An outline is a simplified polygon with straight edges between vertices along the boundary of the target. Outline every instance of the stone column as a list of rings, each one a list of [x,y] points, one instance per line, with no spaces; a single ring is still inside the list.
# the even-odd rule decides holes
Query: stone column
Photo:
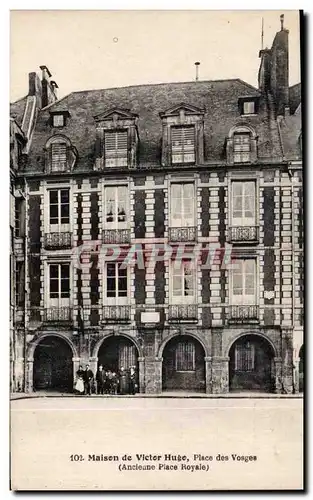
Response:
[[[96,357],[90,357],[89,360],[90,369],[93,371],[95,377],[97,370],[97,364],[98,358]]]
[[[26,381],[26,392],[28,392],[28,393],[33,391],[33,365],[34,359],[33,357],[27,359]]]
[[[162,362],[163,358],[145,357],[144,367],[145,367],[144,374],[145,372],[145,392],[148,394],[158,394],[162,392]]]
[[[212,393],[216,394],[223,393],[229,393],[229,357],[212,357]]]
[[[293,330],[290,328],[283,328],[282,331],[282,388],[283,392],[289,394],[293,392]]]
[[[138,357],[139,371],[138,375],[139,391],[141,393],[145,393],[145,358],[143,357]]]
[[[280,357],[276,358],[275,356],[274,360],[275,372],[274,376],[275,378],[275,388],[274,390],[276,394],[281,394],[282,392],[282,361]]]
[[[157,356],[155,359],[155,367],[156,385],[155,383],[156,393],[158,394],[162,393],[162,369],[163,357],[158,358]]]
[[[205,364],[205,383],[206,381],[205,391],[207,394],[211,394],[213,392],[212,389],[212,357],[206,357],[204,358]]]
[[[298,394],[299,392],[299,366],[300,358],[295,358],[293,364],[293,379],[294,393]]]

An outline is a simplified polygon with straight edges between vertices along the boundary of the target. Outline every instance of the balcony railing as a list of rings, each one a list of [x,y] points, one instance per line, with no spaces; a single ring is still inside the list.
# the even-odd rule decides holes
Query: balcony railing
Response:
[[[51,233],[46,233],[44,236],[44,247],[47,249],[56,249],[71,248],[72,246],[72,233],[70,232],[55,232]]]
[[[45,308],[43,312],[44,314],[43,321],[49,323],[68,323],[72,322],[72,309],[69,307],[52,307],[48,308]]]
[[[258,226],[233,226],[229,228],[229,242],[236,243],[245,243],[258,242],[259,240],[259,230]]]
[[[106,230],[108,229],[104,230],[103,229],[102,238],[103,243],[110,244],[126,244],[130,243],[131,238],[130,231],[129,229],[114,229]]]
[[[103,309],[103,321],[112,323],[119,322],[117,323],[123,322],[125,323],[130,321],[131,315],[131,310],[130,306],[126,305],[115,305],[111,306],[104,306]]]
[[[241,324],[246,323],[259,323],[259,306],[255,305],[236,305],[234,306],[230,306],[229,309],[228,321],[231,323],[237,323]]]
[[[174,242],[192,242],[196,241],[196,236],[197,230],[196,232],[196,227],[173,227],[169,228],[169,241]]]
[[[168,320],[173,322],[176,321],[178,322],[183,321],[194,321],[198,319],[198,314],[197,305],[193,304],[190,304],[186,305],[170,305],[169,308],[168,316]]]

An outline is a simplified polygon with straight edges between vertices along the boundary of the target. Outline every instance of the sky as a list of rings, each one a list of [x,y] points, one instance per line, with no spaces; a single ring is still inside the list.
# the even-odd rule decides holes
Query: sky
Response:
[[[261,25],[264,18],[264,47],[271,47],[276,32],[280,30],[280,14],[284,14],[284,25],[289,31],[289,85],[300,82],[300,44],[298,11],[287,10],[283,11],[202,11],[170,11],[48,10],[11,10],[10,21],[10,97],[11,103],[28,93],[28,72],[40,72],[39,65],[47,65],[59,87],[58,98],[63,97],[73,91],[153,83],[191,81],[195,79],[195,62],[200,61],[199,80],[212,80],[238,78],[256,86],[260,60],[258,56],[261,45]]]

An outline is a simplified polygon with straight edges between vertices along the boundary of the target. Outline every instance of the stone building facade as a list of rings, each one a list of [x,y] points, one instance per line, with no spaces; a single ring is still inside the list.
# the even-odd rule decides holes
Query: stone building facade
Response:
[[[283,28],[276,34],[272,48],[260,52],[259,88],[255,88],[239,79],[160,84],[75,92],[57,101],[55,84],[48,69],[43,65],[41,79],[34,73],[29,74],[29,95],[11,105],[11,111],[25,134],[24,160],[14,180],[15,188],[23,194],[21,217],[25,226],[24,250],[19,250],[24,272],[15,275],[16,286],[23,289],[22,299],[14,309],[14,387],[30,391],[44,389],[71,391],[78,366],[89,363],[94,372],[99,364],[117,370],[122,366],[138,365],[140,393],[158,394],[164,391],[199,391],[216,394],[236,391],[299,392],[303,384],[303,309],[303,209],[300,86],[288,87],[288,31]],[[14,246],[22,249],[20,235],[15,235]]]

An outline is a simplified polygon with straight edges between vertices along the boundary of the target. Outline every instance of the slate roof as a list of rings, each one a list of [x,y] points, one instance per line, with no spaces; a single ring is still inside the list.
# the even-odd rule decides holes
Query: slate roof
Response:
[[[10,116],[15,119],[16,122],[21,126],[25,108],[27,99],[27,96],[25,96],[20,99],[10,104]]]
[[[268,109],[268,104],[257,89],[239,79],[156,84],[74,92],[40,111],[38,117],[32,140],[28,169],[35,172],[44,170],[44,145],[53,134],[61,133],[67,136],[78,151],[77,170],[92,170],[94,166],[96,130],[94,116],[113,108],[125,108],[138,115],[138,128],[140,144],[139,155],[140,167],[146,168],[161,167],[161,144],[162,128],[159,113],[168,109],[182,102],[205,110],[204,121],[204,156],[206,164],[226,162],[225,141],[231,128],[235,125],[248,124],[254,128],[258,137],[258,156],[260,161],[281,160],[282,155],[277,126],[273,113]],[[259,113],[255,116],[241,117],[238,107],[238,97],[260,96]],[[67,110],[70,114],[67,125],[60,130],[51,126],[49,112]]]
[[[290,114],[294,114],[301,102],[301,83],[299,83],[294,85],[289,88],[289,100]]]

